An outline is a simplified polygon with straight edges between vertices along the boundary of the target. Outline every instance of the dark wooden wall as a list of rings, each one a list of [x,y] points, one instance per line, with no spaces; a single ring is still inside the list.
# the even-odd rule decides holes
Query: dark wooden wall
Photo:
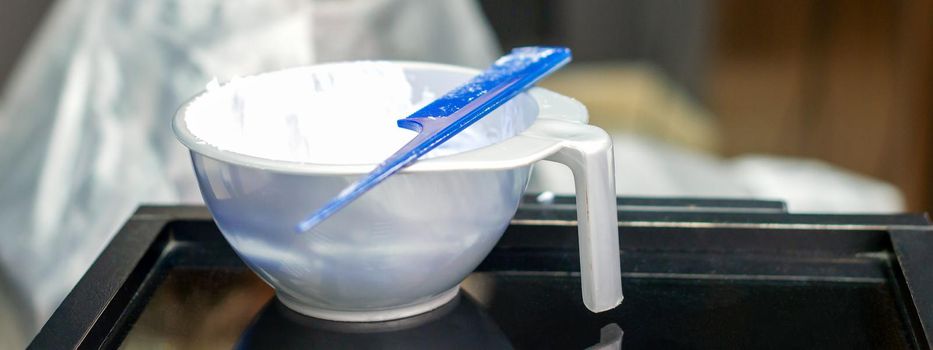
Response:
[[[671,0],[602,0],[580,1],[485,0],[481,2],[504,47],[541,43],[567,45],[574,49],[577,61],[623,60],[652,62],[714,111],[722,138],[724,156],[755,152],[815,158],[896,184],[905,194],[910,210],[933,210],[933,142],[933,87],[933,1],[827,0],[758,1],[738,0],[675,1]]]
[[[718,115],[727,154],[762,152],[820,158],[837,165],[891,182],[902,189],[912,210],[931,210],[931,177],[933,118],[931,107],[933,72],[933,9],[930,1],[870,1],[866,0],[788,1],[759,1],[723,0],[718,3],[715,40],[707,86],[709,104]]]

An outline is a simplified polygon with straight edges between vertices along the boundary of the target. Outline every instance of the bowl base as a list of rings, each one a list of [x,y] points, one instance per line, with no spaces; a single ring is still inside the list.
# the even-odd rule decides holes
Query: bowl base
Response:
[[[459,294],[459,285],[451,289],[441,293],[423,302],[404,306],[398,308],[367,311],[356,311],[332,310],[306,306],[298,302],[286,295],[280,293],[276,293],[277,298],[290,309],[310,317],[334,321],[347,322],[376,322],[400,319],[417,315],[431,311],[440,307],[446,304],[452,300]]]

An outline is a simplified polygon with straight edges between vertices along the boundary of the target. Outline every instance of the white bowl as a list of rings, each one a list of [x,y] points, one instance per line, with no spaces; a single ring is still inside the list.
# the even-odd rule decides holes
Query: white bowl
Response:
[[[177,138],[189,148],[202,195],[222,233],[243,261],[271,285],[284,305],[309,316],[341,321],[376,321],[408,317],[439,307],[455,296],[460,282],[484,259],[502,235],[515,212],[528,179],[532,164],[542,159],[564,163],[572,169],[576,182],[584,304],[594,312],[615,308],[622,300],[611,140],[603,130],[586,124],[586,109],[575,100],[538,88],[525,92],[448,142],[468,151],[421,160],[393,176],[309,232],[297,235],[293,227],[358,177],[372,169],[374,164],[315,164],[268,159],[223,150],[197,139],[189,129],[184,114],[197,98],[183,106],[172,121]],[[438,96],[479,73],[475,70],[445,65],[397,62],[416,91],[427,90]],[[297,68],[251,77],[256,83],[280,75],[332,74],[334,79],[341,79],[335,72],[357,62]],[[217,93],[227,85],[198,95]]]

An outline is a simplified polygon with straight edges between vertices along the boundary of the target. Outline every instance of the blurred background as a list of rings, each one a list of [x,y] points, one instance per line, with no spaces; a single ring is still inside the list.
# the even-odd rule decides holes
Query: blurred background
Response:
[[[432,61],[481,67],[512,46],[561,45],[573,49],[575,62],[540,85],[580,100],[590,109],[591,122],[613,133],[620,195],[749,197],[787,200],[791,211],[836,212],[932,211],[933,204],[933,1],[786,1],[559,0],[331,1],[256,1],[4,0],[0,12],[0,211],[0,311],[0,337],[7,345],[27,342],[129,214],[140,203],[197,203],[199,198],[185,153],[170,134],[168,120],[181,101],[199,91],[211,77],[227,78],[303,64],[350,59],[398,59]],[[572,192],[568,171],[545,165],[539,168],[530,191]]]
[[[925,212],[933,208],[933,179],[930,172],[932,158],[933,103],[933,8],[930,1],[613,1],[482,1],[483,8],[503,47],[543,42],[571,46],[576,60],[557,81],[549,80],[543,84],[577,98],[587,105],[595,123],[611,129],[616,126],[660,138],[689,148],[706,150],[725,156],[759,153],[815,159],[893,184],[901,191],[908,210]]]
[[[544,85],[580,99],[589,107],[595,123],[605,127],[627,129],[725,156],[760,153],[817,159],[894,184],[902,192],[908,210],[917,211],[933,209],[931,122],[931,82],[933,75],[933,8],[930,1],[796,1],[784,2],[719,0],[690,1],[598,0],[583,2],[560,0],[486,0],[478,2],[501,48],[541,44],[566,45],[573,49],[576,63],[568,68],[560,81],[548,81]],[[47,0],[5,0],[0,16],[0,80],[5,82],[53,1]]]

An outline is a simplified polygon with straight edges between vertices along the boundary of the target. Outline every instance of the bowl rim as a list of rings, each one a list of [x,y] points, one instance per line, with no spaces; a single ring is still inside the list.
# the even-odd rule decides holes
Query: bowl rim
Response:
[[[550,120],[560,120],[585,124],[588,119],[587,111],[583,105],[573,99],[539,87],[534,87],[520,94],[529,96],[538,107],[538,114],[535,120],[528,128],[517,135],[497,143],[449,155],[419,160],[399,173],[429,172],[457,170],[492,170],[509,169],[528,165],[549,155],[554,151],[555,141],[544,138],[527,137],[539,129]],[[182,104],[175,113],[172,119],[172,129],[177,139],[190,150],[193,158],[195,154],[216,160],[241,166],[283,173],[302,174],[334,174],[357,175],[368,173],[378,164],[332,164],[288,161],[265,158],[221,149],[211,144],[200,140],[189,130],[184,116],[190,104],[208,92],[206,88]],[[397,64],[409,68],[434,69],[475,75],[479,73],[478,69],[445,64],[410,61],[377,61],[381,63]],[[288,68],[247,76],[254,77],[297,69],[324,69],[330,66],[374,61],[345,61]],[[523,151],[513,156],[508,152],[517,147]]]

